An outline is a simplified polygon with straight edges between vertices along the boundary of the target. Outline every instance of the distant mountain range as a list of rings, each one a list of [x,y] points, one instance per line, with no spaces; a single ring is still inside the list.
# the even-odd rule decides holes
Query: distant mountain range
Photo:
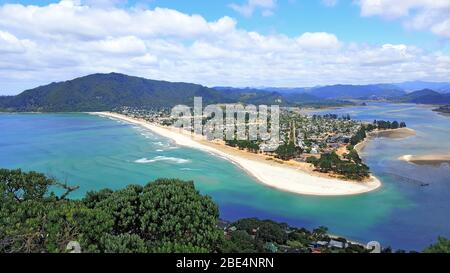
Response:
[[[450,93],[440,93],[430,89],[425,89],[421,90],[409,93],[401,97],[391,99],[394,101],[399,102],[403,102],[423,104],[450,104]]]
[[[376,85],[334,85],[315,88],[309,91],[309,95],[310,94],[317,96],[321,98],[334,99],[360,99],[364,100],[369,99],[376,99],[397,97],[402,96],[407,93],[394,85],[382,84],[378,84]]]
[[[335,104],[347,104],[352,102],[339,99],[340,98],[324,98],[308,93],[295,91],[285,92],[281,90],[271,89],[240,88],[224,87],[214,87],[214,89],[223,92],[224,96],[233,101],[236,101],[254,104],[278,104],[285,105],[326,104],[330,105]]]
[[[438,83],[433,82],[415,81],[411,81],[409,82],[399,83],[394,85],[408,92],[410,92],[418,90],[429,89],[442,93],[450,93],[450,83],[444,83],[446,82]]]
[[[324,100],[310,95],[300,94],[285,95],[277,92],[251,89],[215,89],[191,83],[178,83],[152,80],[115,73],[108,74],[95,74],[63,82],[53,83],[25,91],[18,95],[0,97],[0,110],[7,111],[30,111],[53,112],[82,111],[106,111],[120,106],[141,107],[171,107],[179,104],[192,105],[194,97],[203,97],[203,104],[224,103],[233,103],[238,102],[256,104],[277,104],[287,106],[310,104],[333,105],[341,105],[348,102],[336,100]]]
[[[405,102],[436,104],[448,104],[448,94],[450,94],[450,83],[440,83],[417,81],[412,82],[408,82],[392,84],[349,85],[337,85],[323,86],[304,88],[287,88],[265,87],[260,90],[277,92],[286,95],[301,94],[316,98],[332,100],[389,100]]]
[[[336,106],[353,103],[349,100],[388,100],[398,102],[404,102],[434,104],[450,104],[450,83],[411,82],[399,84],[345,85],[337,85],[308,88],[243,88],[221,87],[209,88],[201,85],[189,83],[178,83],[152,80],[115,73],[108,74],[94,74],[63,82],[53,83],[25,91],[18,95],[0,97],[0,111],[34,111],[53,112],[76,111],[103,111],[122,106],[139,107],[169,107],[179,104],[192,105],[194,96],[202,96],[204,104],[223,103],[234,103],[239,102],[253,104],[277,104],[285,106]],[[421,87],[423,86],[431,86],[437,89],[427,88],[419,91],[409,92],[409,88]]]

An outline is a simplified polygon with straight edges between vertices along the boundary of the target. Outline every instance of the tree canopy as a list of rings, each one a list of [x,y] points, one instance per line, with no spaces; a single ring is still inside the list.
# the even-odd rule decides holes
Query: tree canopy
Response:
[[[334,152],[326,154],[322,154],[320,158],[312,157],[307,158],[307,162],[314,165],[318,171],[326,173],[333,172],[337,174],[341,175],[346,178],[359,181],[364,179],[370,176],[369,167],[363,163],[357,152],[353,147],[349,147],[349,153],[344,156],[344,159],[342,159]]]
[[[438,237],[438,242],[432,245],[431,245],[424,250],[425,253],[450,253],[450,240],[443,237]]]
[[[193,182],[187,182],[174,179],[160,179],[149,183],[145,186],[131,185],[124,189],[116,191],[106,190],[88,193],[83,200],[70,200],[59,197],[48,190],[50,186],[57,185],[54,180],[33,172],[27,173],[20,170],[0,170],[0,188],[2,195],[2,201],[0,205],[0,252],[65,252],[67,244],[71,241],[78,241],[84,252],[214,252],[221,239],[222,233],[216,227],[219,215],[217,206],[210,197],[201,195],[195,188]]]

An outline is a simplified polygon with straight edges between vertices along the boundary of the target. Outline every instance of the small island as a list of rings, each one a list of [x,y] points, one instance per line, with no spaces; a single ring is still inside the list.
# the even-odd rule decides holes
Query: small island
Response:
[[[434,111],[442,114],[449,115],[450,115],[450,105],[443,105],[445,106],[441,106],[435,109],[432,110]]]
[[[443,164],[450,164],[450,154],[443,154],[439,155],[405,155],[399,158],[399,159],[413,164],[420,165],[426,165],[438,167],[442,165]]]

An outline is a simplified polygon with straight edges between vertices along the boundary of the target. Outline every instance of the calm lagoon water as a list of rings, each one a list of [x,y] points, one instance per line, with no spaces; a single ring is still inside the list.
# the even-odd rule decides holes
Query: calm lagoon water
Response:
[[[362,195],[346,197],[322,197],[302,196],[279,191],[260,184],[231,163],[208,153],[177,146],[170,141],[142,128],[115,120],[84,114],[0,114],[0,167],[39,171],[73,185],[79,185],[80,189],[70,196],[79,199],[88,191],[105,188],[120,189],[129,184],[144,184],[159,177],[178,178],[195,181],[196,187],[204,194],[210,195],[219,205],[222,218],[232,220],[244,217],[268,218],[310,228],[322,225],[329,227],[331,232],[364,242],[376,240],[396,248],[421,250],[441,235],[450,237],[450,166],[437,167],[417,166],[398,161],[397,157],[408,154],[450,153],[450,118],[435,113],[428,107],[404,104],[371,104],[365,107],[355,107],[317,112],[345,114],[349,113],[353,118],[371,121],[375,119],[402,120],[418,132],[417,136],[401,140],[377,139],[369,143],[362,155],[372,170],[384,183],[380,190]],[[426,187],[420,185],[424,183],[431,184]]]

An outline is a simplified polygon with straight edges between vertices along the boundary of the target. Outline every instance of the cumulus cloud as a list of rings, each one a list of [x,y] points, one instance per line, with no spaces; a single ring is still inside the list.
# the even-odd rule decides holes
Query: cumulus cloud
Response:
[[[93,73],[117,72],[161,80],[194,82],[211,86],[219,85],[236,86],[308,86],[321,84],[387,82],[422,79],[439,81],[448,80],[450,73],[450,57],[442,52],[427,52],[414,46],[403,44],[391,44],[373,45],[352,43],[341,41],[333,33],[319,32],[307,32],[294,37],[278,34],[267,35],[238,28],[236,20],[226,16],[215,21],[209,21],[199,15],[189,15],[170,9],[157,8],[149,9],[91,6],[75,1],[66,0],[59,3],[39,7],[16,4],[0,5],[0,90],[20,91],[25,88],[56,81],[64,80]]]
[[[277,0],[246,0],[246,2],[242,4],[239,4],[233,3],[229,5],[232,9],[244,16],[249,17],[253,15],[254,11],[258,9],[262,10],[261,13],[264,16],[270,16],[273,14],[273,10],[276,6],[276,4]]]
[[[25,40],[20,40],[15,36],[9,32],[5,32],[0,30],[0,53],[21,53],[25,52],[26,48],[30,46],[31,46],[32,42]]]
[[[323,49],[338,49],[340,45],[340,44],[337,37],[333,34],[322,32],[320,32],[314,33],[307,32],[303,34],[297,39],[298,44],[303,48],[312,49],[310,50]]]
[[[390,19],[401,19],[406,27],[417,30],[428,30],[435,34],[445,38],[450,38],[450,0],[409,0],[395,1],[395,3],[390,0],[359,0],[357,1],[361,8],[361,16],[381,16]]]

